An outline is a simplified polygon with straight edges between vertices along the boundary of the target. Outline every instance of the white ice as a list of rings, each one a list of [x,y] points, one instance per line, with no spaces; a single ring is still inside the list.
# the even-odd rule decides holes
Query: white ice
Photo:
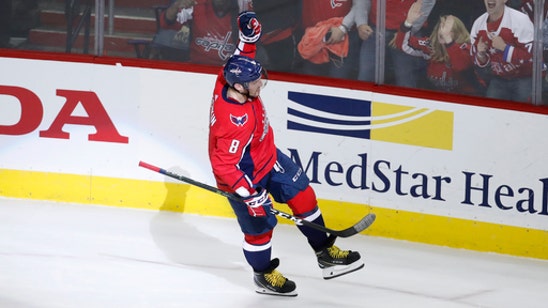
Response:
[[[361,235],[337,240],[339,247],[360,251],[366,263],[365,269],[336,279],[323,280],[314,255],[295,226],[278,224],[273,240],[273,256],[281,258],[280,272],[297,283],[298,297],[290,298],[255,294],[252,279],[252,272],[246,264],[241,251],[242,236],[235,220],[178,213],[0,198],[0,307],[251,307],[258,308],[281,307],[450,307],[548,307],[548,261],[537,260],[433,246]]]

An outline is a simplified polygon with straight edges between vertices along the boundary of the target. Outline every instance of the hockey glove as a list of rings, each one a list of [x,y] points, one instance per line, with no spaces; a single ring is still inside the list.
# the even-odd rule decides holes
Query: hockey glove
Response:
[[[272,202],[266,190],[267,189],[260,189],[254,194],[250,196],[243,199],[243,201],[247,206],[249,214],[254,217],[263,217],[267,215],[265,209],[272,207]]]
[[[248,11],[243,11],[245,12],[240,13],[238,17],[239,35],[240,41],[247,43],[256,43],[260,39],[261,33],[261,25],[256,17],[256,13]]]

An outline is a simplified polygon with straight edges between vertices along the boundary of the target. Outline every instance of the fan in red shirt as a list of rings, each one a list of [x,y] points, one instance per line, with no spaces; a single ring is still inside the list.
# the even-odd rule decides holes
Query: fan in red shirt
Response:
[[[487,69],[492,76],[487,87],[486,96],[492,98],[522,102],[530,102],[532,90],[532,71],[533,63],[532,48],[534,36],[534,26],[527,15],[505,5],[507,0],[484,0],[487,12],[478,17],[472,26],[471,35],[471,41],[472,45],[471,54],[478,69]]]
[[[163,29],[170,29],[178,32],[174,39],[182,38],[190,41],[186,43],[188,46],[190,57],[189,61],[193,63],[211,65],[222,65],[233,53],[236,47],[238,29],[235,23],[236,18],[240,11],[249,9],[250,5],[250,0],[239,1],[237,0],[172,0],[170,5],[167,9],[163,11],[160,17],[160,27]]]
[[[264,84],[265,72],[260,63],[255,60],[256,45],[261,35],[261,25],[253,12],[242,12],[238,18],[240,42],[235,53],[227,62],[217,77],[210,112],[209,145],[209,157],[218,188],[224,191],[239,195],[243,201],[228,200],[236,216],[244,237],[243,250],[246,260],[254,272],[254,281],[257,293],[287,296],[297,296],[296,285],[276,270],[279,264],[279,259],[271,257],[271,238],[277,222],[276,216],[270,211],[272,204],[271,197],[278,202],[287,204],[295,216],[322,226],[324,221],[313,190],[309,184],[309,180],[301,168],[275,146],[273,133],[262,101],[259,95]],[[358,252],[343,250],[334,245],[335,237],[303,225],[297,225],[316,254],[319,267],[323,269],[324,279],[334,278],[361,269],[364,265]]]
[[[422,57],[428,61],[427,70],[427,77],[433,89],[445,92],[450,92],[469,95],[482,95],[480,82],[475,75],[472,60],[470,56],[470,35],[463,22],[458,18],[452,15],[441,16],[435,26],[430,36],[426,37],[418,37],[411,34],[411,26],[420,16],[420,4],[417,2],[410,7],[406,20],[401,26],[393,42],[394,47],[401,49],[406,53],[413,56]]]
[[[298,50],[301,60],[296,71],[304,74],[347,79],[355,79],[357,76],[357,64],[359,49],[361,42],[355,27],[366,23],[365,8],[365,0],[302,0],[302,18],[300,31],[303,35],[300,41]],[[319,44],[328,45],[341,43],[344,40],[348,40],[348,53],[344,56],[340,55],[331,55],[329,61],[322,63],[312,62],[307,56],[307,52],[302,53],[302,44],[308,40],[309,31],[317,27],[321,24],[329,23],[333,20],[337,20],[338,25],[332,25],[327,32],[327,34]]]

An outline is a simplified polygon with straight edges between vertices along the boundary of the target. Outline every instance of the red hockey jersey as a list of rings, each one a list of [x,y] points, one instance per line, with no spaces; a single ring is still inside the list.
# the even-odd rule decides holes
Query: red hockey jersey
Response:
[[[192,40],[190,46],[190,60],[194,63],[213,65],[223,65],[229,57],[233,54],[236,44],[236,36],[232,33],[238,31],[232,27],[233,20],[237,17],[229,13],[222,17],[217,16],[210,1],[198,1],[198,4],[194,6],[194,18],[192,22]]]
[[[238,187],[243,187],[253,193],[252,187],[271,171],[277,159],[273,133],[264,106],[260,97],[248,99],[244,104],[227,97],[228,86],[223,76],[222,69],[217,77],[210,110],[209,145],[209,156],[215,178],[219,189],[233,193]],[[244,47],[239,50],[245,50],[245,55],[255,57],[255,45],[241,43]],[[251,47],[254,51],[249,53]]]
[[[509,79],[532,76],[532,47],[534,35],[534,27],[528,16],[521,12],[506,6],[502,18],[494,22],[489,22],[487,12],[476,19],[471,30],[471,41],[472,45],[471,54],[475,60],[476,65],[483,67],[490,65],[492,73],[501,78]],[[480,40],[480,38],[489,45],[487,51],[488,61],[485,63],[480,63],[477,58],[477,45]],[[507,47],[504,51],[496,50],[492,45],[492,41],[488,38],[493,35],[499,36],[507,43]]]
[[[449,63],[431,60],[431,56],[432,52],[429,37],[419,37],[411,35],[410,28],[406,28],[402,26],[396,36],[396,46],[401,49],[406,53],[418,57],[422,57],[428,61],[427,74],[427,78],[436,89],[442,91],[460,93],[471,95],[478,95],[477,87],[474,83],[479,84],[474,75],[472,59],[470,56],[470,43],[457,44],[453,42],[445,47],[449,56]]]
[[[238,13],[237,11],[227,13],[223,16],[217,16],[211,0],[197,0],[192,15],[192,19],[184,23],[191,28],[190,59],[192,63],[211,65],[218,66],[223,65],[230,56],[234,53],[237,42],[237,29],[234,23]],[[179,30],[183,25],[177,22],[168,25],[164,16],[161,19],[161,26],[164,28]],[[244,3],[239,9],[240,11],[248,9]],[[165,10],[162,14],[165,15]]]

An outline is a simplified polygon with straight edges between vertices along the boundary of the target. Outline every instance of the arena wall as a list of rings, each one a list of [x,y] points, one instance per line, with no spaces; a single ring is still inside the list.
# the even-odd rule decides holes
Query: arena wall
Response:
[[[370,212],[377,213],[377,222],[362,234],[468,249],[544,259],[548,259],[548,166],[545,162],[548,148],[548,118],[546,110],[506,103],[490,102],[353,83],[273,73],[262,93],[279,148],[301,164],[316,191],[328,225],[334,229],[345,228]],[[0,196],[156,210],[165,210],[196,214],[233,217],[230,207],[222,197],[139,167],[137,162],[144,161],[214,186],[207,154],[207,141],[211,95],[217,69],[197,69],[191,66],[86,57],[34,54],[14,55],[3,53],[0,59]],[[281,210],[289,211],[285,206],[276,204]]]

